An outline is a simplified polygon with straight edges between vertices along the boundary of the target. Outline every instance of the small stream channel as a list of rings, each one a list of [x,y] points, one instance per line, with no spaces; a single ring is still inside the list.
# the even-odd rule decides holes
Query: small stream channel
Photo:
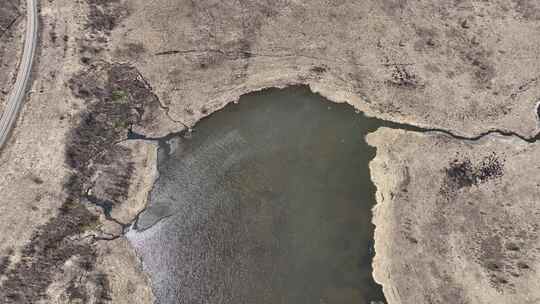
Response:
[[[388,123],[359,114],[349,105],[332,103],[301,86],[284,89],[271,89],[242,96],[238,104],[231,104],[197,123],[193,133],[161,141],[158,164],[160,175],[151,194],[149,205],[126,236],[136,249],[151,279],[158,304],[174,303],[333,304],[358,304],[385,303],[381,287],[372,280],[373,237],[372,208],[375,203],[375,188],[370,179],[368,163],[375,155],[375,150],[364,142],[365,135]]]

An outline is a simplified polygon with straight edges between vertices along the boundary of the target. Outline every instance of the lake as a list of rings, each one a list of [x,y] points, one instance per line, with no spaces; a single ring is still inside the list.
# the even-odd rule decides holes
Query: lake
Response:
[[[160,175],[151,193],[149,205],[126,235],[141,258],[145,270],[149,274],[158,303],[209,303],[328,304],[341,303],[368,304],[384,300],[381,288],[372,278],[373,239],[372,210],[375,203],[375,188],[370,179],[368,163],[375,156],[375,149],[366,144],[364,136],[385,124],[379,120],[368,118],[348,105],[332,103],[303,86],[283,89],[269,89],[243,96],[237,104],[231,104],[198,122],[191,133],[184,133],[161,142],[158,163]]]

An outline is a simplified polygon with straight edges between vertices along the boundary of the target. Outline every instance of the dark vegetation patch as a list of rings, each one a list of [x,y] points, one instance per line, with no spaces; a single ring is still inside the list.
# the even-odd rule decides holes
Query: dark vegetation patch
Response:
[[[0,277],[5,274],[11,262],[11,255],[13,254],[13,250],[12,249],[8,249],[10,250],[7,250],[6,254],[2,256],[0,256]]]
[[[69,282],[67,287],[65,291],[66,296],[70,299],[70,303],[94,303],[98,304],[105,303],[110,303],[112,299],[110,296],[110,284],[107,276],[101,273],[97,273],[88,278],[97,289],[95,289],[92,295],[85,287],[78,284],[74,281]]]
[[[23,258],[13,269],[6,274],[7,278],[0,291],[4,303],[33,303],[44,297],[46,289],[54,278],[54,273],[63,266],[68,259],[76,256],[85,261],[79,265],[81,272],[92,272],[88,279],[94,287],[91,299],[109,300],[107,277],[94,270],[96,255],[92,238],[80,237],[86,232],[90,232],[99,225],[97,215],[89,211],[80,201],[93,189],[91,200],[105,201],[112,204],[111,208],[120,203],[126,198],[130,179],[135,166],[130,160],[128,149],[117,145],[119,141],[126,139],[130,127],[134,124],[144,123],[144,119],[159,102],[136,69],[127,65],[105,64],[98,68],[81,72],[73,77],[69,83],[74,95],[85,100],[87,108],[79,116],[79,124],[67,134],[66,163],[74,172],[66,182],[64,186],[67,197],[57,215],[37,231],[22,252]],[[84,300],[88,298],[86,287],[77,282],[70,282],[66,291],[75,299]]]
[[[540,122],[540,99],[536,101],[538,102],[536,110],[537,118]]]
[[[120,5],[120,0],[87,0],[89,8],[89,13],[88,17],[87,26],[93,33],[100,33],[109,34],[118,24],[122,19],[128,15],[128,12],[126,8]]]
[[[0,298],[3,303],[35,303],[40,299],[44,299],[46,289],[52,282],[56,270],[62,267],[68,259],[76,255],[95,261],[95,253],[91,244],[86,240],[76,240],[75,237],[79,235],[88,227],[92,226],[98,218],[89,212],[85,207],[77,203],[71,193],[62,206],[59,214],[35,232],[28,244],[24,246],[22,253],[22,260],[6,273],[6,278],[0,289]]]
[[[134,124],[142,124],[153,119],[152,112],[159,107],[159,101],[143,78],[135,68],[125,64],[103,64],[102,66],[83,71],[76,75],[70,80],[69,85],[74,95],[85,100],[88,108],[80,116],[80,125],[71,131],[68,137],[71,143],[66,150],[66,161],[70,166],[79,170],[86,170],[84,176],[92,176],[90,164],[103,164],[111,160],[110,156],[102,153],[112,151],[117,142],[126,138],[129,130]]]
[[[84,71],[72,78],[69,84],[74,95],[85,100],[88,108],[80,115],[80,125],[68,134],[70,144],[66,150],[66,162],[81,173],[79,179],[81,186],[81,191],[85,193],[85,198],[103,208],[108,217],[111,208],[120,204],[127,198],[130,180],[134,170],[130,149],[117,145],[119,141],[126,139],[133,125],[142,125],[154,119],[153,114],[159,107],[159,101],[138,71],[134,68],[125,64],[104,64],[98,69]]]
[[[504,160],[502,160],[494,153],[493,153],[483,158],[481,162],[477,164],[473,164],[470,158],[454,159],[445,170],[446,173],[444,182],[441,189],[442,194],[448,195],[461,189],[473,186],[477,186],[482,183],[486,182],[490,180],[502,177],[504,170]]]
[[[100,303],[104,303],[111,302],[112,300],[111,295],[110,297],[111,291],[110,283],[108,278],[106,274],[101,273],[97,273],[95,277],[93,279],[95,283],[95,285],[99,287],[97,290],[98,291],[96,295],[97,301],[98,304]]]
[[[49,38],[52,44],[52,45],[56,45],[56,43],[58,40],[58,35],[56,32],[56,23],[52,22],[50,23],[49,24]]]
[[[0,303],[35,303],[46,298],[46,290],[70,259],[77,261],[71,267],[75,267],[74,272],[84,274],[75,278],[63,278],[68,280],[64,292],[70,302],[82,302],[103,303],[110,302],[110,288],[107,276],[95,269],[96,255],[94,232],[99,223],[98,215],[88,210],[81,202],[88,191],[94,184],[98,171],[103,171],[111,183],[111,187],[104,187],[99,190],[114,202],[120,202],[125,196],[134,165],[124,159],[114,170],[107,166],[124,157],[129,156],[124,149],[116,146],[117,142],[126,138],[129,129],[133,124],[145,122],[143,118],[151,119],[152,108],[159,107],[158,99],[151,93],[151,89],[136,69],[127,65],[107,64],[94,65],[88,60],[89,68],[76,74],[68,83],[74,95],[85,100],[85,110],[79,114],[77,124],[67,135],[65,152],[66,164],[73,172],[66,180],[64,187],[66,197],[57,215],[36,230],[21,252],[22,259],[7,270],[9,258],[2,258],[0,267],[4,273],[5,279],[0,287]],[[88,0],[90,12],[87,26],[95,35],[106,36],[126,13],[117,0]],[[91,55],[97,55],[106,39],[96,39],[92,41],[83,39],[80,46],[82,52]],[[37,185],[43,182],[40,177],[31,177]]]
[[[75,302],[82,303],[88,303],[88,294],[85,289],[71,281],[68,286],[66,290],[66,292],[70,300]]]
[[[401,65],[394,65],[392,71],[391,78],[386,82],[389,84],[397,87],[409,89],[413,89],[417,88],[421,86],[417,77],[414,73],[407,68],[407,66]]]
[[[119,205],[127,199],[130,180],[135,168],[131,155],[133,153],[129,149],[115,144],[107,153],[103,153],[92,162],[91,183],[87,188],[92,191],[87,193],[89,199],[94,202],[98,202],[103,205],[104,210],[109,214],[104,214],[110,218],[110,211],[115,207]]]
[[[401,233],[406,240],[413,244],[418,244],[418,242],[419,242],[417,238],[413,236],[414,234],[414,230],[413,228],[416,224],[413,220],[409,218],[405,218],[403,222],[402,227]]]
[[[327,67],[325,66],[315,66],[311,68],[310,71],[317,74],[322,74],[326,72],[327,71]]]
[[[117,49],[116,51],[116,55],[123,58],[127,58],[135,60],[139,59],[141,55],[145,53],[147,51],[142,43],[127,43],[122,47]]]
[[[88,42],[81,45],[79,49],[80,57],[82,59],[80,59],[83,64],[87,65],[102,52],[103,48],[100,44],[96,44],[92,42]]]
[[[458,156],[444,169],[445,175],[437,205],[432,231],[436,231],[438,242],[439,251],[449,255],[450,249],[446,243],[451,234],[457,229],[459,233],[465,233],[463,238],[470,241],[470,250],[467,254],[482,267],[492,287],[499,293],[515,293],[516,279],[526,274],[530,269],[519,267],[523,264],[529,266],[529,261],[534,255],[539,225],[534,217],[526,218],[514,214],[509,208],[514,202],[503,201],[489,193],[485,194],[475,193],[489,199],[489,204],[477,204],[474,196],[459,196],[458,191],[501,178],[504,174],[504,168],[505,160],[499,155],[492,153],[476,161],[464,156]],[[466,224],[471,226],[464,230],[447,219],[454,218],[467,218]],[[504,183],[499,186],[504,187]]]
[[[84,65],[88,65],[104,50],[109,38],[111,32],[129,13],[126,7],[122,5],[121,0],[85,0],[88,6],[89,12],[87,17],[86,28],[91,34],[80,39],[79,40],[79,44],[81,61]]]
[[[478,263],[483,266],[489,278],[491,286],[500,292],[508,291],[513,292],[515,288],[514,279],[520,277],[530,271],[530,267],[527,261],[531,257],[530,253],[531,245],[536,243],[537,233],[534,231],[529,231],[517,229],[511,222],[502,220],[499,227],[485,227],[483,236],[478,236],[476,240],[479,245],[477,256]]]

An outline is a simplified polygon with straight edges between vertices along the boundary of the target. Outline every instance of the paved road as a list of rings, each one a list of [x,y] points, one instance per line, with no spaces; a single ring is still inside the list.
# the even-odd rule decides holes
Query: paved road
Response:
[[[0,121],[0,147],[1,149],[7,140],[11,130],[15,124],[19,112],[26,95],[26,89],[29,81],[32,68],[32,64],[35,52],[37,42],[38,20],[37,0],[27,0],[27,20],[25,42],[23,52],[16,81],[8,100]]]

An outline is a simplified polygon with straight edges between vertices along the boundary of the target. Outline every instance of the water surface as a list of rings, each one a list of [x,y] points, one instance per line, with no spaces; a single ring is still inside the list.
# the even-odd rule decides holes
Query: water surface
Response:
[[[305,304],[366,304],[384,300],[381,289],[372,279],[373,229],[371,222],[375,188],[370,180],[368,164],[376,151],[364,142],[365,135],[381,125],[380,120],[368,119],[348,105],[332,103],[301,86],[281,90],[272,89],[243,96],[238,104],[231,104],[198,123],[191,135],[172,139],[160,149],[159,164],[160,176],[151,194],[149,207],[138,219],[135,230],[129,232],[128,237],[141,257],[144,268],[150,275],[158,303]]]

